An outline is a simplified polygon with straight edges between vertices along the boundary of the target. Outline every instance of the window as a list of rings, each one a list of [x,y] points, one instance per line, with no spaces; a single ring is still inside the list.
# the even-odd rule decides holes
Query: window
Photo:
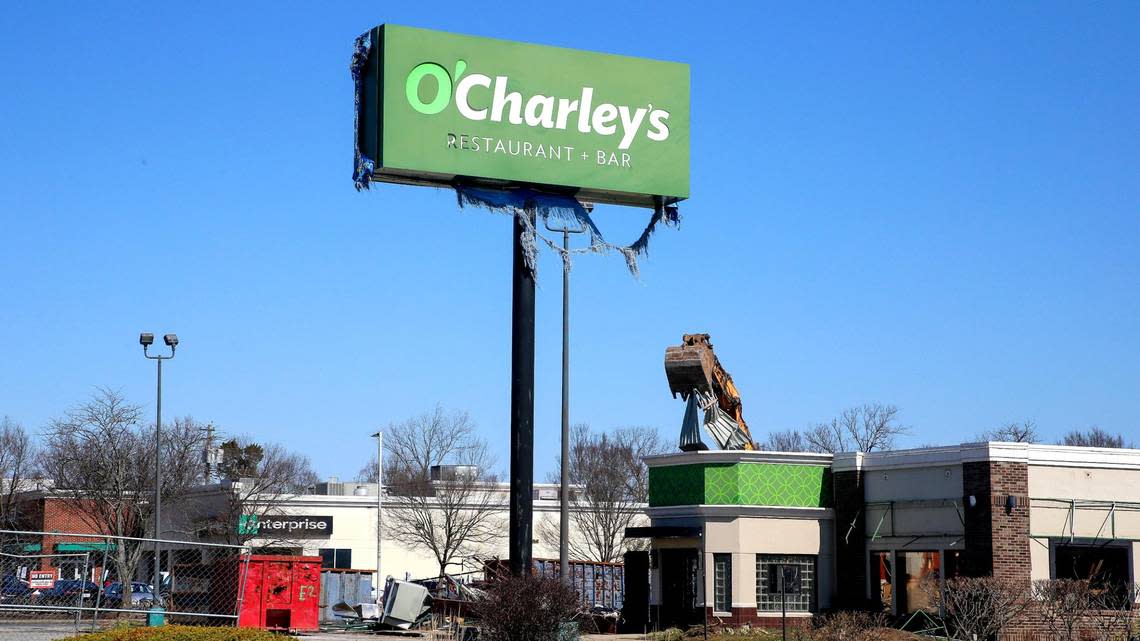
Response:
[[[756,560],[757,610],[768,612],[779,612],[785,607],[788,612],[811,612],[815,611],[816,569],[816,557],[805,555],[757,555]],[[794,581],[798,575],[798,584],[786,584],[783,603],[779,589],[780,569],[783,565],[791,568],[783,573],[788,580]]]
[[[870,577],[872,584],[872,598],[878,602],[878,610],[887,613],[891,613],[893,608],[893,577],[894,573],[893,552],[872,552],[870,559]]]
[[[322,561],[321,565],[322,569],[349,569],[352,567],[351,560],[351,549],[339,549],[323,548],[318,551]]]
[[[1088,581],[1091,589],[1095,591],[1123,585],[1129,583],[1129,556],[1127,547],[1101,544],[1096,546],[1075,544],[1058,544],[1054,544],[1054,567],[1053,578]]]
[[[732,605],[731,592],[732,577],[731,572],[731,554],[714,554],[714,612],[731,612]]]
[[[935,612],[938,608],[929,591],[929,582],[934,581],[936,586],[941,586],[941,553],[936,551],[908,552],[898,552],[899,562],[899,598],[898,609],[899,613],[910,613],[920,610]]]

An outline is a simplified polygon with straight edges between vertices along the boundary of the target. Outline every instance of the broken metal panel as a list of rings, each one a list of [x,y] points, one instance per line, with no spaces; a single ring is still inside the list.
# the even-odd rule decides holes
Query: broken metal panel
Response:
[[[708,450],[708,446],[702,441],[700,433],[700,424],[698,420],[698,409],[696,395],[690,395],[686,404],[686,408],[682,424],[679,445],[681,451],[688,452]]]

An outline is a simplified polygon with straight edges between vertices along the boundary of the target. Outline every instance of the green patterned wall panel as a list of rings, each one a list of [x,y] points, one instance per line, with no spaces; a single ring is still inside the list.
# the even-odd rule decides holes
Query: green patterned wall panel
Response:
[[[738,464],[740,468],[740,499],[737,504],[800,507],[825,507],[831,505],[831,492],[830,469],[820,466],[795,465],[787,464]]]
[[[704,464],[703,468],[704,484],[704,504],[739,504],[739,467],[734,464]]]
[[[793,507],[830,507],[832,491],[830,469],[823,466],[774,463],[704,463],[649,468],[650,506],[698,505],[751,505]]]
[[[651,506],[688,505],[700,504],[703,500],[704,490],[704,480],[701,465],[683,465],[649,468],[649,502]]]

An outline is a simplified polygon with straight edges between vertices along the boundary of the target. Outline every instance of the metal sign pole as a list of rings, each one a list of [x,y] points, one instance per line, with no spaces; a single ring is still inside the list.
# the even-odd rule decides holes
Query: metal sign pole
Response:
[[[785,566],[783,565],[778,566],[780,573],[779,578],[779,582],[781,598],[781,616],[782,638],[783,641],[787,641],[786,616],[786,585]]]
[[[559,557],[561,578],[564,582],[568,582],[569,566],[568,540],[569,536],[569,364],[569,311],[569,270],[564,268],[563,273],[563,337],[562,346],[562,399],[561,432],[560,545]],[[569,230],[563,229],[564,251],[569,252]]]
[[[535,213],[531,210],[522,214],[530,218],[530,225],[526,224],[518,214],[514,217],[513,233],[512,342],[510,502],[509,562],[512,575],[521,576],[531,568],[532,554],[534,375],[535,321],[535,275],[527,268],[523,238],[534,227]]]
[[[569,553],[568,549],[569,527],[570,464],[569,453],[569,323],[569,263],[565,261],[563,272],[562,362],[561,452],[560,465],[560,524],[559,557],[560,577],[565,582],[570,583],[569,570]],[[553,232],[561,232],[563,236],[563,260],[568,262],[569,246],[569,234],[574,233],[583,233],[586,227],[580,225],[576,227],[550,227],[549,220],[544,223],[547,229]]]
[[[376,507],[377,511],[376,522],[376,568],[373,583],[375,602],[379,604],[382,596],[380,584],[381,576],[382,523],[383,495],[382,482],[383,478],[382,463],[383,449],[382,442],[382,431],[378,431],[371,436],[377,439],[377,479],[376,488],[377,500]]]
[[[105,584],[109,576],[107,566],[107,553],[110,546],[110,538],[103,539],[102,560],[99,569],[98,592],[97,591],[92,618],[91,630],[93,633],[96,629],[101,602],[101,598],[105,589]]]

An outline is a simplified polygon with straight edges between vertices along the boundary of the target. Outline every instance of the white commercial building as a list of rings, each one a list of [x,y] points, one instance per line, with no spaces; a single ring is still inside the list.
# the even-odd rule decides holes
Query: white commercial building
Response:
[[[376,571],[377,500],[375,483],[338,482],[334,479],[317,485],[312,493],[272,497],[272,508],[254,507],[251,511],[262,515],[253,526],[243,519],[239,527],[255,527],[259,534],[274,533],[249,539],[247,544],[256,550],[323,557],[325,568]],[[403,579],[432,578],[439,574],[438,564],[431,550],[397,541],[394,515],[397,511],[410,509],[395,498],[385,495],[381,507],[381,575]],[[187,534],[219,540],[226,538],[217,529],[227,509],[227,493],[235,491],[230,483],[198,487],[169,513],[164,535],[173,538]],[[509,483],[495,483],[490,490],[495,507],[489,521],[503,533],[490,542],[478,545],[447,570],[450,575],[482,571],[482,560],[508,557]],[[559,484],[535,484],[534,489],[533,558],[558,558],[558,543],[540,535],[542,531],[558,532],[560,512]],[[636,514],[633,525],[647,525],[646,505],[633,507]],[[572,517],[570,537],[573,542],[583,535],[575,529]],[[581,509],[572,502],[571,512]],[[617,539],[620,544],[622,533],[618,531]],[[212,533],[208,525],[215,522]]]

